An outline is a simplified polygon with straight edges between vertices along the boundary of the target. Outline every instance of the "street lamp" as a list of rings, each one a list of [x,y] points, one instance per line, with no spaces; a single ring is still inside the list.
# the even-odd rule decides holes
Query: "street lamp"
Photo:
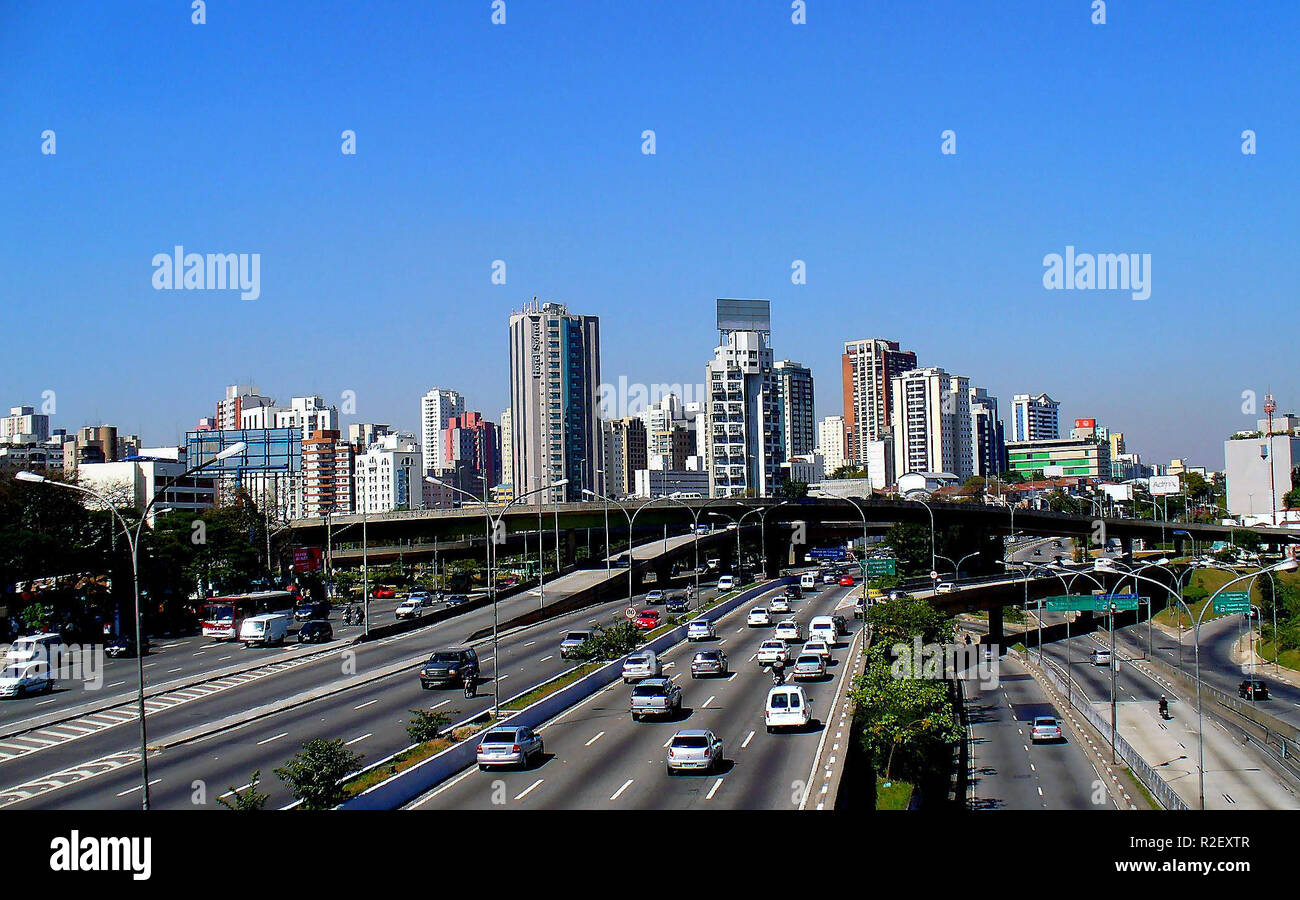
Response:
[[[937,555],[937,558],[945,560],[954,567],[954,576],[955,580],[960,581],[960,576],[959,572],[961,563],[962,564],[968,559],[980,555],[980,551],[976,551],[960,558],[958,562],[954,563],[952,559],[942,555]]]
[[[633,531],[635,519],[640,513],[654,503],[663,498],[653,498],[647,501],[631,512],[619,501],[610,499],[599,493],[588,489],[582,489],[582,494],[614,503],[624,514],[628,521],[628,606],[632,608],[634,599],[633,580],[634,557],[633,552]]]
[[[150,511],[172,485],[215,463],[243,453],[247,446],[245,442],[237,442],[201,464],[190,467],[156,493],[142,511],[134,532],[113,503],[101,494],[87,487],[67,482],[53,480],[29,471],[20,471],[15,474],[16,480],[36,484],[47,484],[83,493],[93,497],[105,505],[123,528],[130,550],[133,583],[137,670],[137,711],[140,723],[140,743],[142,794],[142,808],[146,811],[150,809],[147,752],[147,736],[143,663],[143,643],[138,562],[139,543],[144,523],[149,519]]]
[[[935,521],[933,512],[929,504],[922,500],[913,498],[909,502],[919,503],[925,507],[930,516],[931,528],[931,572],[937,572],[935,545]]]

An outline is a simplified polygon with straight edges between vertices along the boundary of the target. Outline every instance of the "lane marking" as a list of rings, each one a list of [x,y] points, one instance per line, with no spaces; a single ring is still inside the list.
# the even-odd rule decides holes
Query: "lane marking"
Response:
[[[714,796],[722,784],[723,778],[718,778],[713,785],[705,797],[705,800],[711,800]]]
[[[633,782],[633,779],[629,779],[609,798],[611,802],[616,801]]]
[[[515,796],[514,800],[518,801],[521,800],[541,784],[542,784],[544,779],[539,778],[531,785],[519,794]]]
[[[374,698],[361,704],[352,708],[355,710],[359,710],[378,702],[382,698]]]
[[[257,742],[258,746],[264,745],[271,742],[279,739],[288,735],[286,731],[285,733],[281,733],[270,738]]]
[[[745,739],[741,745],[741,749],[747,748],[750,742],[755,735],[756,731],[751,731]]]
[[[607,732],[601,731],[588,741],[586,742],[585,746],[589,747],[602,737]]]
[[[359,742],[373,736],[373,732],[371,733],[367,733],[350,741],[345,742],[345,746],[349,746]]]

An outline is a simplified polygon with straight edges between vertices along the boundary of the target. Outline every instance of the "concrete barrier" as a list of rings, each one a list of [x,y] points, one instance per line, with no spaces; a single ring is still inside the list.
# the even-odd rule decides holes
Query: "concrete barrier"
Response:
[[[351,810],[397,809],[411,802],[475,763],[477,741],[472,739],[460,743],[370,788],[342,804],[339,808]],[[553,694],[506,718],[500,723],[537,728],[566,709],[590,697],[621,677],[623,663],[620,658],[605,665]],[[792,582],[793,578],[785,577],[763,583],[745,590],[710,609],[703,617],[714,621],[775,587]],[[682,624],[643,646],[659,654],[684,640],[687,626]]]

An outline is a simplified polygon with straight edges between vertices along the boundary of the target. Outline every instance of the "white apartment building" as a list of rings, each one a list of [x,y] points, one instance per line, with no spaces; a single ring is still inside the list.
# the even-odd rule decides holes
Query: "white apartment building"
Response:
[[[140,459],[131,461],[95,463],[84,463],[78,466],[77,473],[79,483],[105,496],[114,506],[142,511],[160,490],[167,489],[150,511],[147,522],[153,528],[156,511],[166,509],[180,511],[196,512],[213,507],[215,501],[216,479],[212,476],[190,476],[181,481],[176,480],[186,469],[186,462],[170,459]]]
[[[501,471],[502,480],[507,482],[513,477],[514,463],[514,456],[512,422],[511,409],[502,410],[500,419]]]
[[[0,443],[11,443],[25,437],[37,442],[49,441],[50,435],[50,419],[48,415],[36,413],[34,407],[28,406],[10,407],[10,414],[0,419]]]
[[[1056,440],[1060,438],[1059,423],[1059,404],[1044,393],[1034,396],[1027,394],[1018,394],[1013,396],[1012,423],[1012,441],[1019,442],[1041,440]]]
[[[830,473],[846,464],[845,447],[845,421],[843,416],[829,416],[818,422],[818,437],[816,450],[823,458],[826,471]]]
[[[289,406],[261,405],[241,408],[239,429],[252,429],[294,428],[301,431],[303,440],[308,439],[315,431],[338,430],[338,408],[326,406],[322,398],[318,396],[293,397]]]
[[[380,513],[403,509],[423,509],[424,485],[423,455],[418,443],[411,434],[389,434],[382,437],[365,452],[355,457],[353,478],[356,512]]]
[[[273,398],[261,395],[258,387],[254,385],[228,385],[225,390],[225,398],[217,403],[214,430],[235,430],[241,428],[242,416],[245,410],[274,406]]]
[[[897,477],[916,472],[951,472],[961,482],[972,475],[973,459],[971,429],[970,391],[967,377],[950,375],[937,366],[906,372],[892,379],[894,465]]]
[[[424,454],[423,465],[425,471],[439,476],[451,466],[451,461],[447,459],[445,434],[450,420],[465,413],[464,397],[458,392],[435,387],[422,396],[420,403],[420,439]]]

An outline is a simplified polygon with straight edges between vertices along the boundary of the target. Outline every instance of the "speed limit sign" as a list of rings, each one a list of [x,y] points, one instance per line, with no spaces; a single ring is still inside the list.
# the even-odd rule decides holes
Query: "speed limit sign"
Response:
[[[633,607],[628,607],[625,611],[624,616],[630,620],[636,618],[637,614],[637,610]]]

